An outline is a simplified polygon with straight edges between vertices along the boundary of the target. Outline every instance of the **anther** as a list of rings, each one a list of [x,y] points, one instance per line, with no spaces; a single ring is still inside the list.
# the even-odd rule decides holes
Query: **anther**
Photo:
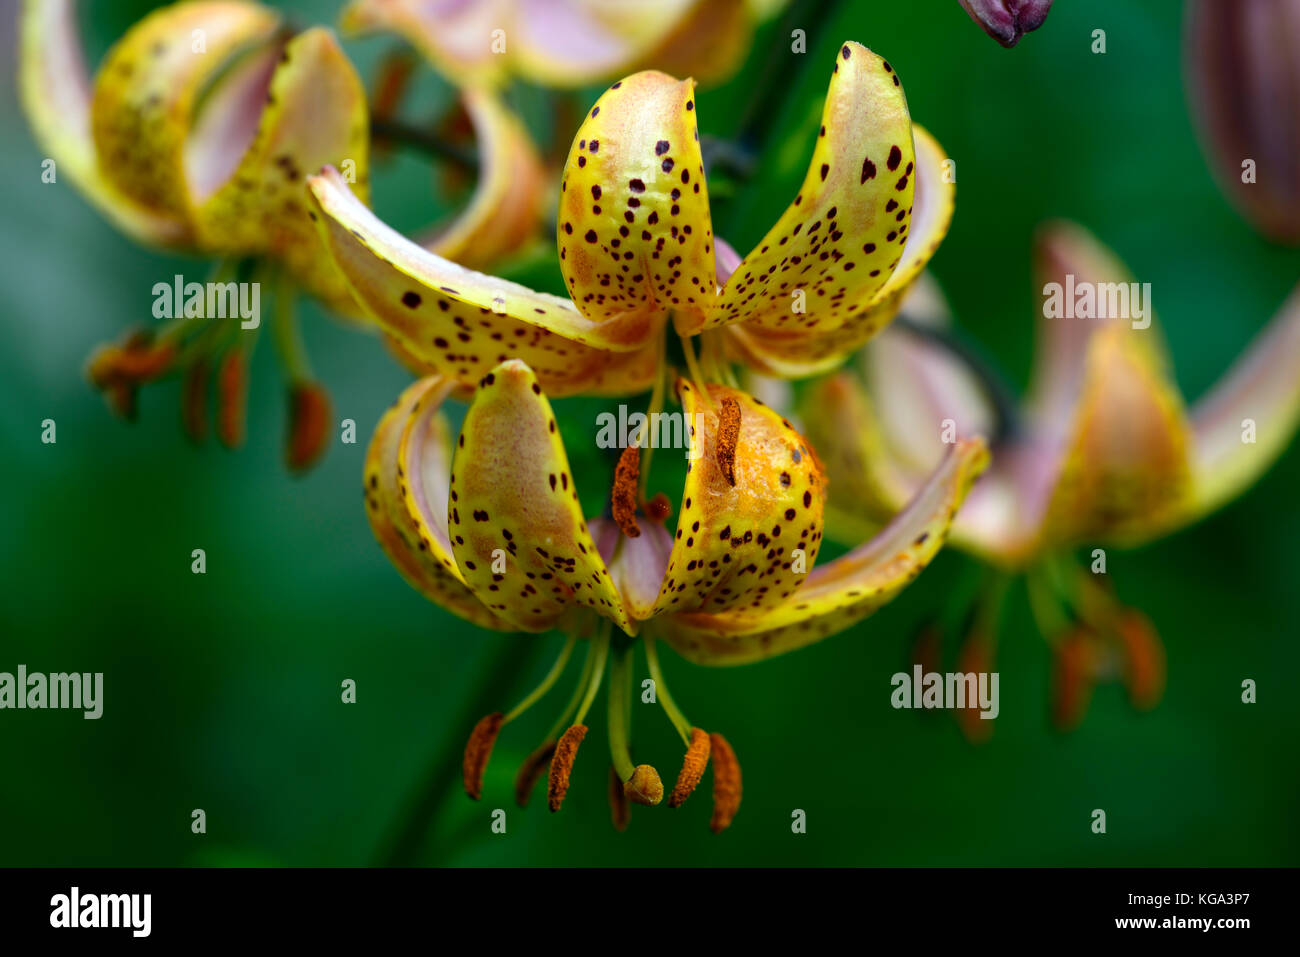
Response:
[[[559,811],[568,788],[570,776],[578,749],[588,730],[587,725],[575,724],[567,729],[557,743],[550,767],[548,782],[548,806],[552,812]]]
[[[521,766],[517,774],[515,784],[515,797],[517,805],[525,808],[537,781],[548,768],[556,749],[556,741],[546,741],[529,755]]]
[[[713,813],[710,826],[715,835],[729,826],[740,805],[742,793],[741,771],[734,752],[728,742],[719,734],[711,733],[709,737],[713,767]]]
[[[623,791],[628,799],[642,805],[651,806],[657,805],[662,801],[664,794],[664,788],[660,777],[656,769],[649,765],[639,765],[634,770],[632,775],[623,785]]]
[[[711,748],[709,735],[700,728],[691,728],[691,740],[686,753],[681,770],[668,803],[669,808],[676,808],[685,802],[698,785],[708,764]]]
[[[716,461],[729,485],[734,487],[736,483],[735,472],[735,454],[739,433],[741,414],[740,405],[733,396],[724,396],[720,403],[718,429],[716,444]]]
[[[640,448],[635,445],[628,445],[623,449],[616,467],[611,497],[611,510],[612,516],[624,534],[631,538],[639,538],[640,530],[635,517],[639,484],[640,460]]]
[[[496,739],[503,723],[504,715],[498,711],[484,717],[475,726],[466,745],[463,762],[464,787],[469,797],[477,801],[481,797],[483,776]]]

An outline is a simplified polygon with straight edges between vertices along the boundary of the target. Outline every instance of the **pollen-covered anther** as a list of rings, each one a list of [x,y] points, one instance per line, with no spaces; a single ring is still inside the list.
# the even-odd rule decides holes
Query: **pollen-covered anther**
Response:
[[[728,827],[738,810],[742,795],[741,771],[734,752],[728,742],[719,734],[711,733],[709,737],[713,767],[713,811],[710,828],[716,834]]]
[[[646,518],[652,522],[661,523],[665,521],[671,513],[671,502],[665,493],[660,492],[644,503],[642,508]]]
[[[588,730],[587,725],[575,724],[567,729],[556,744],[555,751],[551,761],[548,782],[548,806],[553,813],[559,810],[567,793],[571,773],[578,749]]]
[[[463,762],[464,789],[470,798],[477,800],[481,797],[483,776],[496,740],[504,720],[504,715],[500,712],[494,712],[481,719],[474,728],[466,745]]]
[[[557,748],[557,741],[551,740],[544,743],[531,753],[519,768],[515,783],[515,802],[521,807],[526,807],[536,783],[549,766]]]
[[[664,792],[663,784],[659,774],[655,768],[649,765],[638,765],[631,776],[623,785],[623,792],[629,800],[647,806],[656,806],[663,800]]]
[[[228,448],[236,448],[243,444],[246,432],[248,377],[248,357],[245,348],[233,347],[222,356],[217,373],[217,434],[220,441]]]
[[[724,396],[720,402],[718,429],[716,444],[716,460],[719,468],[730,485],[734,487],[736,483],[735,472],[735,453],[740,430],[741,412],[739,404],[733,396]]]
[[[630,819],[630,809],[628,799],[624,789],[624,783],[619,777],[616,769],[611,765],[609,777],[609,797],[611,812],[611,818],[614,828],[621,833],[625,831]]]
[[[635,517],[637,505],[640,469],[640,451],[638,445],[630,444],[623,449],[616,467],[611,495],[611,510],[612,516],[624,534],[631,538],[638,538],[641,533]]]
[[[675,808],[681,806],[697,787],[708,764],[711,750],[710,736],[700,728],[691,728],[691,739],[676,782],[668,803],[669,808]]]

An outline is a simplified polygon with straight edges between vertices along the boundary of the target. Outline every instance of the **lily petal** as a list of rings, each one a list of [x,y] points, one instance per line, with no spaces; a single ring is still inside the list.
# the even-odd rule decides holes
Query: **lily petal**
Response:
[[[590,322],[596,336],[589,341],[610,349],[630,349],[660,334],[669,309],[679,312],[678,328],[688,334],[699,327],[716,291],[711,221],[694,109],[694,83],[647,70],[615,83],[599,98],[575,136],[564,172],[557,227],[562,272],[573,301]]]
[[[336,170],[328,169],[308,180],[325,246],[347,279],[356,298],[387,333],[396,338],[409,356],[471,388],[502,360],[516,356],[528,362],[551,395],[567,395],[582,391],[632,393],[646,388],[655,374],[657,354],[653,345],[631,353],[612,353],[583,343],[595,327],[567,300],[464,268],[429,252],[385,225],[352,192]]]
[[[133,26],[108,53],[95,79],[91,110],[92,130],[101,170],[118,190],[155,214],[188,219],[189,193],[185,175],[185,147],[195,106],[206,87],[239,51],[271,39],[280,17],[261,5],[225,0],[174,4],[155,11]]]
[[[490,612],[466,585],[452,556],[446,534],[446,510],[450,473],[446,422],[436,411],[452,386],[448,380],[431,377],[413,383],[381,418],[368,449],[365,470],[365,498],[371,527],[381,546],[409,584],[438,605],[479,626],[508,632],[514,628]]]
[[[479,178],[471,202],[453,221],[422,242],[431,252],[469,268],[484,268],[518,249],[534,237],[539,223],[544,186],[544,172],[540,157],[522,123],[495,94],[481,90],[467,90],[463,95],[464,106],[472,124],[480,158]]]
[[[1195,435],[1192,460],[1195,488],[1194,517],[1213,511],[1257,480],[1288,444],[1300,423],[1300,290],[1293,292],[1276,316],[1217,383],[1191,410],[1191,423]],[[1247,428],[1252,426],[1251,441],[1247,441]]]
[[[574,603],[594,608],[632,635],[635,629],[584,519],[568,460],[548,401],[534,373],[520,360],[511,360],[497,366],[481,383],[467,412],[453,463],[449,526],[453,551],[466,581],[491,610],[525,632],[547,631]]]
[[[907,240],[915,188],[915,158],[910,117],[898,77],[887,62],[856,42],[842,45],[825,101],[823,123],[806,178],[798,196],[755,250],[748,254],[729,279],[708,322],[709,326],[741,321],[761,329],[817,337],[844,327],[878,292],[901,261]],[[807,295],[807,311],[795,312],[792,296],[800,290]]]
[[[55,162],[59,173],[68,179],[119,228],[138,241],[153,245],[181,246],[189,239],[186,224],[171,213],[156,213],[123,194],[103,175],[91,131],[91,82],[78,32],[74,0],[24,0],[20,13],[19,84],[22,104],[37,141]]]
[[[682,380],[677,387],[691,435],[692,453],[672,550],[652,614],[692,611],[718,612],[734,608],[757,614],[791,597],[814,564],[821,543],[826,480],[821,466],[802,436],[781,415],[747,394],[724,386],[710,385],[708,405],[696,387]]]
[[[343,276],[325,254],[309,215],[303,177],[323,166],[336,164],[350,170],[360,202],[368,197],[368,124],[365,91],[359,77],[329,29],[315,28],[299,34],[286,45],[272,79],[256,137],[230,180],[197,209],[198,232],[205,248],[232,251],[263,248],[281,257],[300,284],[341,313],[358,312]]]
[[[507,58],[493,49],[493,30],[503,30],[506,43],[510,41],[508,30],[509,4],[506,0],[353,0],[342,12],[340,26],[348,34],[382,31],[398,33],[413,45],[441,72],[467,86],[498,83],[505,79]]]
[[[700,612],[675,615],[663,620],[658,632],[684,657],[698,664],[727,665],[753,662],[800,648],[848,628],[891,600],[924,569],[941,548],[953,518],[972,483],[988,463],[988,453],[982,440],[960,440],[912,501],[878,536],[837,560],[813,569],[803,586],[780,606],[765,610],[735,610],[711,614]]]

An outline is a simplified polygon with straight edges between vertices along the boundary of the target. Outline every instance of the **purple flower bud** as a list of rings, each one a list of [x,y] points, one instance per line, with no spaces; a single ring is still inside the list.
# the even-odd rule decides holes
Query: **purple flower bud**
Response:
[[[1185,51],[1187,88],[1211,165],[1233,202],[1258,230],[1275,241],[1300,245],[1300,73],[1297,69],[1297,47],[1300,43],[1300,0],[1237,0],[1231,3],[1197,0],[1189,4]]]
[[[965,10],[988,34],[1006,48],[1014,47],[1023,35],[1036,29],[1044,23],[1051,6],[1052,0],[958,0]]]

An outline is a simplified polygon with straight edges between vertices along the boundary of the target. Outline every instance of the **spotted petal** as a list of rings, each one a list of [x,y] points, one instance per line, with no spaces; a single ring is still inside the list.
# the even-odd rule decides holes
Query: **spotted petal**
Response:
[[[653,346],[634,352],[614,353],[585,344],[595,328],[569,301],[464,268],[424,249],[385,225],[354,195],[337,171],[330,169],[309,179],[321,236],[356,297],[382,329],[397,339],[407,355],[471,388],[497,364],[513,356],[527,361],[550,394],[635,392],[646,388],[654,375],[657,360]]]
[[[187,219],[190,206],[186,174],[185,147],[194,111],[202,93],[236,53],[271,39],[280,18],[262,5],[224,0],[209,0],[162,7],[140,21],[109,51],[95,79],[92,102],[92,131],[101,170],[117,190],[155,214]]]
[[[229,181],[203,202],[196,215],[201,241],[206,249],[236,252],[262,249],[279,256],[302,285],[341,313],[358,312],[344,279],[325,253],[308,213],[304,176],[330,163],[348,169],[361,202],[368,196],[368,122],[364,86],[330,31],[316,27],[293,38],[285,47],[270,82],[256,135]]]
[[[475,624],[499,630],[514,630],[490,611],[466,585],[455,562],[447,536],[446,522],[450,469],[447,424],[437,410],[452,385],[449,381],[430,376],[411,385],[381,418],[368,449],[365,471],[365,494],[368,517],[375,536],[407,582],[438,605]]]
[[[826,477],[803,437],[778,413],[744,392],[722,386],[709,386],[707,402],[696,387],[683,380],[677,387],[691,433],[691,455],[674,542],[653,614],[678,611],[772,608],[793,594],[813,566],[821,543]]]
[[[928,132],[915,123],[912,127],[915,155],[916,171],[911,220],[907,225],[905,246],[895,268],[881,272],[885,279],[866,304],[837,326],[821,326],[803,331],[764,328],[752,323],[735,324],[727,329],[737,352],[754,368],[785,378],[805,377],[830,369],[889,324],[949,230],[954,208],[955,184],[947,169],[947,154]],[[807,309],[811,312],[817,305],[810,296]]]
[[[907,507],[877,537],[831,563],[817,567],[793,596],[774,608],[759,610],[741,609],[710,614],[703,612],[681,614],[662,619],[655,630],[686,658],[699,664],[726,665],[757,661],[800,648],[851,627],[891,600],[924,569],[941,548],[953,517],[974,480],[987,464],[988,456],[982,440],[959,441]]]
[[[557,226],[561,268],[572,299],[596,331],[595,343],[610,348],[627,348],[659,335],[669,310],[677,310],[679,328],[697,329],[716,291],[711,221],[696,122],[693,81],[678,81],[662,73],[646,71],[617,82],[598,99],[574,139],[564,173]]]
[[[852,41],[841,48],[823,109],[823,123],[805,181],[793,203],[755,250],[748,254],[728,280],[708,324],[743,322],[750,326],[791,335],[820,336],[842,328],[882,287],[901,260],[906,244],[915,188],[915,158],[910,117],[899,79],[887,61]],[[797,310],[799,292],[805,299],[803,311]]]
[[[570,606],[581,605],[596,609],[630,634],[635,629],[583,517],[575,483],[551,408],[534,373],[520,360],[509,360],[485,376],[466,415],[452,465],[449,526],[453,552],[467,583],[492,611],[521,630],[535,632],[552,628]]]

